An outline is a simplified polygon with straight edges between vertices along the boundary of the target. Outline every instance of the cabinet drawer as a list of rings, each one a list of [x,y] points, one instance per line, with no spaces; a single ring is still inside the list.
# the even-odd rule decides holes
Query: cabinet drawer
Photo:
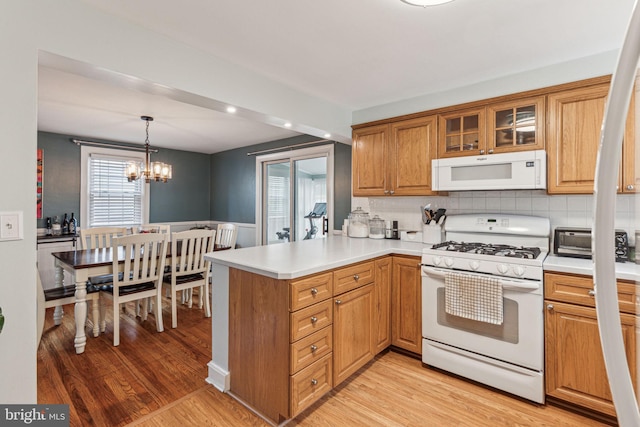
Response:
[[[333,316],[332,304],[332,300],[326,300],[326,301],[318,303],[290,314],[290,342],[294,342],[319,330],[331,324]]]
[[[328,354],[332,351],[332,327],[326,327],[292,344],[290,349],[291,353],[291,368],[290,373],[293,374],[306,367]]]
[[[589,276],[553,273],[546,272],[544,280],[545,292],[545,298],[553,300],[583,305],[590,307],[595,307],[595,295],[593,292],[593,278]],[[617,281],[619,307],[621,312],[635,314],[635,307],[636,285],[631,282]]]
[[[339,269],[334,272],[334,295],[338,295],[366,284],[373,282],[375,275],[374,262],[366,262]]]
[[[332,378],[332,364],[331,353],[294,375],[290,377],[290,387],[291,393],[290,408],[291,410],[290,417],[293,418],[316,401],[326,393],[331,390]]]
[[[296,281],[291,282],[290,287],[290,311],[294,311],[303,308],[332,297],[333,293],[333,273],[327,273],[325,274],[315,275],[311,277]]]

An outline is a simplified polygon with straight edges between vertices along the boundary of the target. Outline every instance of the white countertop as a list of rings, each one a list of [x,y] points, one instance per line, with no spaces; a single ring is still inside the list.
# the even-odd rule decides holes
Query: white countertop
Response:
[[[569,273],[587,275],[593,275],[593,260],[589,259],[572,258],[568,257],[562,257],[549,254],[545,259],[543,266],[545,271],[553,271],[565,273]],[[632,262],[616,262],[616,278],[623,280],[637,281],[640,277],[640,266]]]
[[[381,239],[357,238],[351,238],[340,235],[332,235],[327,238],[307,240],[295,242],[251,247],[210,253],[204,256],[215,264],[220,264],[277,279],[292,279],[347,265],[385,255],[394,254],[421,256],[423,249],[433,246],[419,242]]]

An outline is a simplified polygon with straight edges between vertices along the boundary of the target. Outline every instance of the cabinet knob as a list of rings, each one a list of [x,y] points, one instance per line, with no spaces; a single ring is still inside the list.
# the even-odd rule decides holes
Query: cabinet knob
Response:
[[[339,305],[343,302],[339,299],[337,299],[335,302],[336,305]]]
[[[311,378],[311,385],[315,386],[315,385],[319,384],[318,383],[317,379],[313,378],[312,380]]]
[[[358,274],[354,274],[354,275],[353,277],[355,281],[359,280],[359,276]]]
[[[489,149],[488,152],[488,154],[493,154],[494,150],[493,149]]]
[[[548,304],[547,306],[547,310],[550,311],[551,311],[555,308],[554,307],[552,304]]]
[[[592,289],[588,291],[588,295],[593,297],[594,295],[595,297],[595,291],[596,290]]]
[[[389,192],[390,194],[394,194],[396,192],[394,190],[390,190]]]
[[[482,150],[481,148],[480,153],[482,156],[485,152],[485,150],[483,149]]]
[[[311,290],[311,294],[314,296],[318,294],[318,292],[317,288],[312,288]]]
[[[310,347],[311,352],[315,352],[317,350],[317,346],[314,344],[313,343]]]
[[[387,194],[389,193],[389,190],[384,190],[384,193]]]
[[[630,190],[634,190],[634,185],[629,184],[629,185],[626,186],[626,189],[632,191]]]
[[[311,320],[312,323],[316,323],[318,319],[316,318],[318,317],[312,316],[310,320]]]

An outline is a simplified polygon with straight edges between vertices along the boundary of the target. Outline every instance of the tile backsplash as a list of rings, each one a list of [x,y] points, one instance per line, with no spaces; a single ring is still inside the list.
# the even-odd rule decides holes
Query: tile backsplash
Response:
[[[549,217],[552,230],[559,226],[584,227],[591,228],[593,220],[593,195],[549,195],[543,190],[519,190],[517,191],[482,191],[450,192],[448,196],[420,197],[352,197],[352,208],[361,207],[372,217],[377,214],[384,220],[397,220],[401,230],[422,230],[420,206],[430,203],[433,210],[444,207],[449,215],[467,213],[503,213]],[[616,199],[616,228],[628,232],[631,245],[635,245],[635,230],[640,228],[640,219],[636,214],[640,209],[640,198],[633,195],[618,195]]]

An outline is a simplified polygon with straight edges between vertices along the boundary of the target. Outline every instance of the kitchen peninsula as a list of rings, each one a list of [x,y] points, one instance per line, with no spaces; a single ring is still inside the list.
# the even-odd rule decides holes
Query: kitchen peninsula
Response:
[[[335,235],[324,239],[315,239],[283,244],[254,247],[209,254],[205,257],[213,263],[212,354],[207,381],[222,391],[228,392],[272,422],[279,423],[295,416],[358,369],[390,344],[390,302],[391,258],[402,257],[405,263],[411,265],[419,284],[419,260],[424,244],[397,240],[356,239]]]

